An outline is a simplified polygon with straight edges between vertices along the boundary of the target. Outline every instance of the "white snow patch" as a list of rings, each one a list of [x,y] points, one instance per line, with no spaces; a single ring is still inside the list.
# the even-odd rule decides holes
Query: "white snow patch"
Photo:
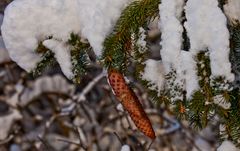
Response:
[[[185,51],[181,51],[181,63],[182,77],[184,80],[184,84],[186,92],[187,92],[186,97],[189,99],[194,92],[199,89],[199,85],[198,82],[199,80],[196,71],[196,62],[195,62],[193,53]]]
[[[146,65],[143,73],[142,74],[142,79],[149,81],[152,86],[148,88],[154,90],[157,90],[160,94],[160,89],[161,91],[164,85],[165,77],[165,71],[163,65],[161,61],[157,61],[152,59],[150,59],[145,62]]]
[[[224,10],[227,16],[231,21],[231,22],[236,23],[236,21],[239,21],[240,23],[240,1],[238,0],[229,0],[226,2],[228,3],[224,5]]]
[[[225,109],[229,109],[231,107],[231,103],[226,101],[222,95],[218,95],[214,97],[214,103]]]
[[[72,79],[73,75],[72,70],[71,56],[70,51],[67,45],[64,43],[63,42],[52,39],[48,40],[45,40],[43,43],[44,46],[53,51],[55,55],[54,55],[60,66],[62,71],[63,71],[64,75],[70,79]]]
[[[41,59],[40,55],[36,54],[35,49],[37,48],[39,41],[44,41],[47,37],[51,36],[55,39],[66,41],[69,39],[70,33],[75,32],[73,33],[80,34],[80,26],[78,16],[78,6],[76,0],[40,0],[15,0],[9,4],[5,10],[4,14],[3,24],[1,28],[2,32],[3,39],[10,56],[20,66],[28,72],[32,70]]]
[[[117,110],[121,112],[124,112],[124,108],[122,104],[120,102],[116,107]]]
[[[130,149],[129,145],[124,145],[121,147],[121,151],[130,151]]]
[[[128,2],[133,1],[131,0],[82,0],[78,0],[78,5],[79,7],[78,11],[80,23],[82,34],[85,38],[87,38],[93,49],[98,56],[101,55],[103,47],[103,43],[105,38],[111,31],[117,20],[120,16],[123,9],[127,6]]]
[[[201,151],[214,151],[214,150],[208,142],[201,138],[197,137],[198,138],[194,138],[196,139],[194,140],[197,147],[200,148]],[[199,151],[195,148],[194,147],[192,151]]]
[[[15,0],[8,5],[4,13],[5,15],[3,20],[3,24],[1,28],[4,42],[11,58],[20,66],[28,72],[35,68],[36,65],[41,59],[40,55],[36,54],[35,50],[40,42],[45,40],[50,36],[57,40],[65,42],[70,38],[70,34],[73,33],[77,34],[81,37],[87,39],[97,55],[101,55],[103,42],[106,37],[111,31],[115,23],[120,16],[121,12],[131,0],[90,0],[92,1],[84,0],[40,0]],[[58,60],[60,65],[67,66],[63,60]],[[64,71],[67,77],[71,76],[68,72]],[[64,54],[57,54],[58,55],[64,56]]]
[[[217,151],[239,151],[239,149],[237,149],[233,143],[227,140],[226,140],[218,147]]]
[[[185,27],[188,33],[188,36],[190,39],[191,46],[190,51],[196,53],[200,51],[209,50],[210,54],[212,76],[221,76],[225,77],[229,81],[234,81],[234,76],[231,72],[231,64],[229,60],[229,54],[230,50],[229,45],[229,32],[227,28],[227,22],[226,18],[221,10],[218,6],[218,0],[188,0],[185,8],[186,14],[187,22],[185,22]]]
[[[184,0],[162,0],[160,5],[159,6],[160,19],[159,24],[159,28],[161,28],[162,35],[162,39],[160,43],[162,47],[161,51],[161,55],[163,62],[165,68],[167,73],[171,71],[171,67],[172,67],[177,70],[179,65],[181,46],[182,40],[182,36],[183,28],[181,24],[181,16],[183,9]]]
[[[140,37],[137,42],[137,46],[138,45],[144,48],[145,48],[147,44],[146,40],[146,36],[145,32],[147,32],[143,29],[145,28],[140,27],[139,31],[140,35]]]

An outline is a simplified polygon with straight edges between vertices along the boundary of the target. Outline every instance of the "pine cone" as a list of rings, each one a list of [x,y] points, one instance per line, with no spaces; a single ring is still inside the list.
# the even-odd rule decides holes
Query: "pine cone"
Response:
[[[136,95],[131,88],[127,85],[123,75],[118,71],[114,69],[109,69],[108,72],[108,77],[109,83],[111,86],[116,96],[122,104],[124,108],[129,114],[131,118],[135,124],[137,128],[147,136],[151,138],[151,139],[155,139],[156,138],[155,133],[152,127],[152,125],[141,104]]]

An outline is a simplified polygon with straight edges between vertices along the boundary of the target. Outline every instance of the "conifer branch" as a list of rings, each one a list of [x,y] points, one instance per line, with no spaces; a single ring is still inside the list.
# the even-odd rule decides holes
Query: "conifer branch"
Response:
[[[125,44],[129,43],[131,39],[131,34],[134,33],[138,33],[139,28],[144,26],[147,22],[150,19],[158,15],[158,6],[160,2],[159,0],[139,0],[132,2],[123,12],[121,16],[117,22],[112,33],[107,37],[104,43],[104,49],[102,58],[104,62],[104,66],[107,68],[112,67],[119,70],[124,71],[126,67],[127,55]]]

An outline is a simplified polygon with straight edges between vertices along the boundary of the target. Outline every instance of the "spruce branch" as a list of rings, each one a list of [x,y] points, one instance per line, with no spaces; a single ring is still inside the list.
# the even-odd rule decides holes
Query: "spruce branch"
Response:
[[[236,84],[235,87],[239,87],[238,82],[239,82],[240,70],[240,22],[236,22],[236,24],[231,24],[229,25],[230,33],[230,49],[231,47],[230,56],[230,60],[232,64],[232,69],[235,75],[235,80]]]
[[[32,70],[30,74],[31,74],[35,77],[36,77],[42,74],[43,71],[48,67],[56,63],[56,61],[54,57],[54,53],[50,50],[45,47],[42,43],[43,42],[40,42],[36,50],[36,52],[41,54],[41,61],[37,63],[36,68]]]
[[[158,15],[158,6],[160,2],[159,0],[138,0],[140,1],[135,1],[130,4],[123,12],[116,24],[113,31],[106,39],[104,43],[104,49],[102,58],[104,63],[105,68],[111,67],[117,69],[121,71],[124,71],[126,67],[127,55],[127,53],[125,49],[125,45],[131,41],[131,34],[134,33],[138,33],[139,27],[143,27],[147,22],[150,19]]]
[[[73,68],[72,70],[73,72],[74,77],[73,80],[75,83],[80,83],[80,80],[82,76],[86,74],[87,70],[88,60],[87,49],[91,48],[89,47],[91,46],[87,43],[82,43],[79,36],[72,33],[70,36],[70,40],[69,38],[68,43],[71,47],[71,60]]]

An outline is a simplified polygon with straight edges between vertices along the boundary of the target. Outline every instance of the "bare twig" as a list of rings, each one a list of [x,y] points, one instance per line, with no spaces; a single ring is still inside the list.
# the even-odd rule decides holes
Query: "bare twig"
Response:
[[[11,141],[14,137],[14,135],[12,135],[8,136],[5,140],[0,141],[0,145],[3,145]]]
[[[85,149],[87,149],[87,148],[84,144],[82,138],[82,137],[86,137],[81,135],[83,135],[82,129],[81,131],[80,127],[77,127],[76,130],[78,134],[79,140],[80,145]],[[86,141],[86,140],[85,139],[85,141]]]
[[[78,96],[77,102],[85,101],[86,99],[86,97],[85,97],[93,88],[102,78],[106,76],[106,72],[105,70],[96,77],[89,83],[88,84],[84,89]]]
[[[45,140],[43,140],[41,136],[38,136],[38,138],[45,147],[47,151],[57,151],[49,145]]]
[[[81,102],[86,101],[86,96],[94,87],[100,80],[106,76],[106,72],[105,70],[103,71],[89,83],[88,84],[83,90],[80,94],[74,97],[74,101],[75,99],[76,101],[69,105],[69,106],[62,109],[62,112],[72,112],[76,107],[77,103]]]
[[[67,138],[57,138],[57,141],[65,142],[66,143],[73,144],[80,147],[85,150],[87,150],[87,148],[81,144],[77,142],[72,141]]]
[[[124,144],[119,135],[115,132],[114,133],[114,134],[117,138],[121,144],[121,145],[125,145]]]

